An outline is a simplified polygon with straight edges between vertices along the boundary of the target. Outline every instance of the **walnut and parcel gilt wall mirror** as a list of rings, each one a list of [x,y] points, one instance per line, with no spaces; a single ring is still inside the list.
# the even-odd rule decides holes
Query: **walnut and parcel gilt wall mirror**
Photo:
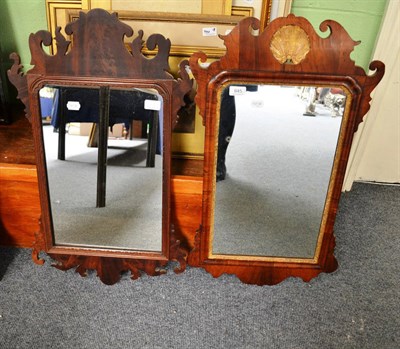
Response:
[[[14,64],[9,72],[9,79],[18,89],[19,97],[26,106],[26,114],[32,125],[34,138],[41,208],[40,230],[37,235],[32,258],[38,263],[44,263],[38,254],[43,250],[56,261],[55,267],[64,270],[75,268],[83,277],[88,269],[94,269],[105,284],[113,284],[119,280],[122,272],[131,272],[132,279],[138,278],[143,271],[152,276],[165,273],[165,265],[172,259],[180,262],[177,272],[184,270],[187,253],[181,249],[170,225],[170,207],[171,133],[177,121],[177,112],[183,104],[183,97],[191,88],[191,82],[182,63],[180,73],[182,78],[176,79],[168,73],[168,60],[171,42],[159,34],[152,34],[144,42],[142,30],[134,36],[132,28],[120,21],[116,14],[95,8],[87,13],[81,12],[78,19],[65,26],[65,33],[69,35],[68,41],[58,27],[56,34],[57,53],[53,55],[47,54],[42,46],[50,46],[53,40],[49,31],[43,30],[31,35],[29,39],[33,68],[22,74],[18,54],[12,54]],[[124,130],[138,129],[137,136],[109,137],[110,126],[125,124]],[[73,123],[81,125],[88,123],[95,125],[87,136],[71,131]],[[143,46],[157,53],[152,57],[145,57],[142,53]]]
[[[329,19],[320,25],[321,32],[330,31],[326,38],[321,38],[305,18],[291,15],[275,19],[262,31],[256,18],[245,18],[228,35],[222,36],[227,52],[220,60],[208,64],[206,55],[200,51],[190,57],[190,67],[199,87],[196,99],[206,129],[204,159],[203,207],[202,223],[196,235],[194,246],[189,255],[189,265],[202,267],[216,278],[224,273],[235,274],[245,283],[262,285],[278,283],[288,277],[293,276],[308,281],[322,272],[332,272],[338,267],[334,253],[335,240],[333,229],[353,135],[369,108],[370,94],[384,74],[384,63],[377,61],[370,63],[372,75],[368,75],[350,59],[350,54],[358,43],[354,41],[340,24]]]

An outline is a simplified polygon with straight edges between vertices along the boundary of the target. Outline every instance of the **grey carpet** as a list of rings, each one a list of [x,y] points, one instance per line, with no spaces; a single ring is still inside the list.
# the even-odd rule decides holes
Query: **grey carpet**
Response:
[[[57,150],[58,134],[53,132],[51,126],[44,126],[44,133],[51,205],[55,235],[55,242],[60,245],[89,246],[100,248],[116,248],[155,251],[161,251],[162,211],[162,159],[161,155],[156,155],[154,168],[145,167],[147,143],[145,140],[133,140],[113,139],[109,141],[109,147],[107,151],[107,174],[106,207],[96,208],[97,164],[97,148],[87,148],[87,137],[66,134],[66,161],[57,160]]]
[[[312,258],[314,254],[340,127],[342,117],[332,117],[330,109],[318,104],[316,117],[303,116],[307,103],[297,96],[297,87],[259,86],[258,91],[236,96],[236,125],[226,156],[227,178],[217,183],[214,243],[213,248],[214,253]]]
[[[399,271],[400,259],[400,187],[356,183],[352,191],[343,195],[335,228],[337,239],[336,254],[340,268],[332,274],[323,274],[308,283],[292,278],[274,286],[253,286],[242,284],[236,277],[227,275],[214,279],[201,269],[190,268],[180,276],[171,272],[159,277],[143,277],[133,282],[125,276],[122,281],[113,286],[104,286],[93,273],[84,279],[73,271],[63,272],[51,267],[49,263],[39,267],[31,262],[29,249],[0,248],[0,348],[229,348],[308,349],[395,349],[400,347],[400,275]]]

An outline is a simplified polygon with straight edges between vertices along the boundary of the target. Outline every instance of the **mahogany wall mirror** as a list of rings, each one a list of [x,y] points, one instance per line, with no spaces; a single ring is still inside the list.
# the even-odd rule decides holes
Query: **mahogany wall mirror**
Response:
[[[8,76],[19,91],[19,98],[25,103],[27,116],[32,124],[36,151],[41,205],[41,230],[37,235],[32,258],[40,264],[39,252],[44,251],[57,261],[56,267],[64,270],[74,267],[84,276],[87,269],[95,269],[104,283],[112,284],[118,281],[122,272],[130,271],[134,280],[143,271],[151,275],[158,275],[166,271],[162,268],[170,260],[178,260],[184,270],[184,253],[170,228],[170,192],[171,132],[177,120],[177,112],[183,103],[183,96],[191,89],[191,82],[185,70],[181,69],[182,79],[175,80],[167,71],[170,41],[159,34],[150,35],[145,46],[158,52],[152,59],[141,54],[144,44],[141,31],[126,45],[123,39],[134,36],[131,27],[119,21],[117,16],[100,9],[80,13],[79,19],[67,25],[64,30],[72,39],[67,41],[58,28],[56,35],[57,51],[56,55],[47,55],[41,45],[50,46],[53,39],[48,31],[39,31],[29,37],[33,68],[25,74],[20,73],[19,56],[13,54],[15,62]],[[109,127],[121,123],[131,125],[132,120],[141,120],[144,135],[138,139],[109,139]],[[88,137],[80,137],[64,131],[71,122],[81,123],[90,122],[96,124],[90,142],[98,143],[96,148],[87,148]],[[49,115],[49,126],[46,119]]]
[[[204,171],[202,224],[195,238],[195,246],[189,256],[189,265],[202,267],[216,277],[224,273],[235,274],[244,282],[252,284],[275,284],[290,276],[297,276],[307,281],[322,272],[332,272],[338,267],[334,254],[335,241],[333,231],[345,171],[353,135],[369,108],[370,94],[384,74],[384,65],[380,62],[372,62],[370,68],[374,73],[369,76],[349,58],[356,43],[339,24],[328,19],[320,25],[321,32],[330,31],[326,38],[321,38],[305,18],[291,16],[275,19],[261,32],[259,20],[252,18],[243,19],[229,34],[222,36],[227,49],[225,57],[207,65],[207,56],[201,52],[191,55],[190,66],[198,85],[197,100],[206,128]]]

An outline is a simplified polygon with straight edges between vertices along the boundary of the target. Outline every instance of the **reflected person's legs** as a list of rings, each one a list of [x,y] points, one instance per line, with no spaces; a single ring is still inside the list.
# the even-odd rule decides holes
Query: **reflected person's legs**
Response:
[[[226,167],[225,162],[226,156],[226,152],[234,130],[235,122],[236,118],[235,97],[229,95],[229,88],[227,88],[223,91],[221,99],[220,120],[218,140],[218,149],[217,160],[216,179],[217,181],[224,180],[226,176]]]
[[[224,89],[221,98],[220,121],[218,140],[217,168],[216,171],[216,180],[219,181],[224,180],[226,176],[226,155],[227,149],[232,137],[235,125],[236,119],[236,115],[235,96],[229,96],[229,87]],[[246,92],[258,92],[258,85],[246,85]]]
[[[307,100],[306,111],[302,114],[305,116],[316,116],[315,110],[316,102],[317,97],[316,88],[312,87],[309,90],[309,92]]]

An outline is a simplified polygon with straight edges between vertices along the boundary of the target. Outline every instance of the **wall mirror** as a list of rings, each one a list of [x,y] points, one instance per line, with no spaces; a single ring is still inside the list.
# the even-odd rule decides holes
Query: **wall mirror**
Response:
[[[51,211],[55,245],[162,252],[162,160],[161,145],[162,136],[157,138],[157,130],[162,128],[158,123],[163,120],[158,116],[162,100],[157,91],[152,89],[110,89],[108,124],[114,128],[122,123],[124,130],[129,129],[133,120],[145,121],[146,131],[145,138],[129,138],[115,131],[103,139],[107,144],[100,144],[98,130],[92,130],[91,137],[74,133],[75,122],[93,123],[100,129],[100,89],[84,88],[73,86],[46,86],[40,90],[39,95],[52,97],[50,122],[46,122],[46,113],[44,109],[45,97],[40,97],[41,103],[42,126],[49,192],[49,198]],[[108,160],[104,171],[106,178],[102,179],[101,156]],[[144,109],[151,103],[156,104],[153,109]],[[88,142],[94,146],[88,148]],[[105,125],[106,133],[109,126]]]
[[[191,55],[190,66],[198,85],[197,101],[206,127],[202,224],[196,235],[195,246],[189,256],[189,264],[202,267],[216,277],[224,273],[235,274],[244,282],[252,284],[275,284],[290,276],[298,276],[307,281],[323,272],[332,272],[338,267],[334,254],[335,242],[333,228],[352,139],[358,125],[369,108],[370,94],[384,74],[384,65],[380,62],[371,62],[370,69],[376,71],[369,76],[349,58],[356,43],[338,23],[328,20],[320,24],[321,31],[331,31],[326,38],[321,38],[305,18],[290,16],[274,20],[261,32],[259,20],[252,18],[243,19],[228,35],[221,37],[227,49],[225,56],[218,61],[207,65],[207,56],[202,52]]]
[[[218,147],[216,169],[215,205],[213,218],[212,253],[216,255],[239,255],[302,258],[313,258],[317,245],[324,206],[342,119],[343,111],[333,107],[329,102],[329,89],[339,93],[334,97],[342,101],[345,96],[341,89],[333,89],[309,86],[271,85],[243,85],[230,83],[220,91],[219,123],[217,121]]]
[[[159,34],[152,34],[144,44],[140,31],[126,47],[124,37],[133,37],[133,29],[118,20],[118,16],[96,8],[86,13],[81,12],[78,19],[65,27],[65,31],[73,40],[67,41],[58,29],[56,35],[58,52],[52,56],[44,52],[42,45],[49,46],[53,39],[48,31],[39,31],[29,37],[33,68],[24,74],[20,72],[19,57],[14,53],[14,64],[9,73],[9,78],[18,89],[19,97],[26,105],[26,113],[32,124],[35,146],[41,207],[41,231],[37,233],[33,256],[35,262],[42,263],[38,252],[43,251],[57,261],[56,267],[64,270],[76,267],[80,275],[85,275],[87,269],[95,269],[103,283],[112,284],[118,281],[122,272],[130,271],[134,280],[143,272],[156,276],[165,272],[164,266],[171,260],[178,260],[181,264],[177,271],[184,269],[185,253],[180,247],[170,226],[170,192],[171,132],[177,120],[177,111],[183,104],[183,97],[191,88],[191,82],[184,68],[185,62],[181,65],[181,78],[175,79],[167,72],[170,41]],[[110,137],[110,128],[121,124],[129,131],[135,121],[140,121],[141,131],[139,137]],[[74,133],[71,128],[86,123],[93,123],[89,137]],[[141,53],[144,46],[157,51],[154,58],[147,58]]]

